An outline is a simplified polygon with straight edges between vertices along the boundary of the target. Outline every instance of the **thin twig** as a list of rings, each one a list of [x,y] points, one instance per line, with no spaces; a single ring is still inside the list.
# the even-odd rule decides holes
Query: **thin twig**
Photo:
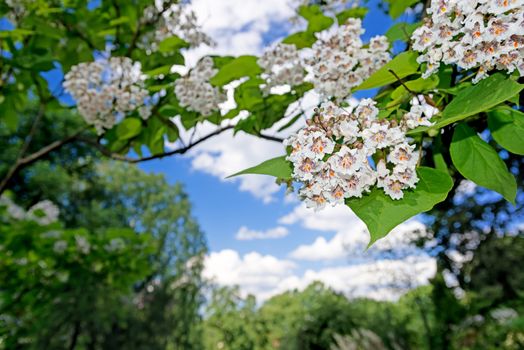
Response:
[[[413,95],[416,95],[416,93],[411,90],[402,80],[392,69],[388,69],[389,72],[395,76],[395,77],[398,81],[407,91]]]

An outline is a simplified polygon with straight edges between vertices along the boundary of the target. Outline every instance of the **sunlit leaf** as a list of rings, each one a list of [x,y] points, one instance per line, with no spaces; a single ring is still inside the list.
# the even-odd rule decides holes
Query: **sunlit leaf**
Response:
[[[457,126],[455,130],[450,148],[450,152],[453,163],[459,172],[466,178],[481,186],[497,192],[504,196],[505,199],[512,203],[515,203],[517,188],[516,180],[513,175],[509,172],[507,167],[493,148],[479,137],[475,131],[464,123]]]

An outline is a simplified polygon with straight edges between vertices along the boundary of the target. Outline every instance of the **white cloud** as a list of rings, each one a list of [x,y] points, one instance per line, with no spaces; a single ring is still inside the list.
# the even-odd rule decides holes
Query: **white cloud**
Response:
[[[344,259],[350,256],[354,257],[359,256],[377,254],[386,250],[398,251],[402,250],[404,255],[411,253],[417,249],[409,244],[410,235],[425,231],[425,226],[417,220],[409,221],[398,226],[385,238],[381,239],[366,252],[364,252],[369,242],[369,234],[364,223],[346,206],[329,207],[319,212],[315,212],[301,204],[294,209],[291,213],[281,218],[278,223],[286,225],[299,224],[306,229],[321,231],[336,231],[335,235],[329,240],[322,236],[317,237],[312,243],[300,245],[290,253],[290,257],[298,260],[321,261]]]
[[[262,51],[264,42],[264,35],[270,32],[272,26],[276,24],[290,28],[289,18],[293,16],[294,10],[289,1],[277,0],[266,0],[262,1],[256,0],[193,0],[191,6],[198,18],[204,32],[212,37],[216,43],[216,47],[209,47],[205,46],[186,52],[185,56],[188,64],[193,66],[200,57],[209,54],[230,55],[257,54]]]
[[[314,281],[320,281],[332,288],[352,298],[365,297],[380,300],[395,300],[408,290],[428,283],[428,281],[436,272],[436,261],[426,256],[422,257],[409,256],[401,259],[382,260],[347,266],[340,266],[316,270],[308,270],[300,277],[295,276],[281,282],[280,289],[288,289],[295,288],[302,289]]]
[[[223,250],[219,252],[213,252],[206,257],[203,276],[214,281],[220,285],[232,286],[239,285],[244,294],[253,294],[260,300],[264,300],[276,294],[278,285],[284,280],[291,277],[297,265],[293,262],[288,260],[281,260],[269,255],[262,255],[256,252],[252,252],[247,254],[242,257],[234,250]]]
[[[282,226],[280,226],[263,231],[259,231],[250,229],[243,225],[239,230],[236,235],[236,240],[245,240],[268,239],[272,239],[283,238],[289,234],[289,230]]]
[[[309,269],[302,273],[296,273],[297,264],[289,260],[282,260],[270,255],[263,255],[254,252],[241,256],[234,250],[224,250],[210,254],[205,261],[204,277],[210,279],[221,285],[233,286],[238,285],[244,295],[251,294],[255,295],[259,301],[264,301],[273,296],[291,289],[297,289],[302,290],[314,281],[320,281],[337,291],[341,292],[351,298],[366,297],[381,300],[394,300],[410,289],[422,285],[427,284],[429,279],[436,273],[436,262],[428,256],[409,256],[399,259],[395,259],[365,262],[358,264],[333,267],[316,270]]]

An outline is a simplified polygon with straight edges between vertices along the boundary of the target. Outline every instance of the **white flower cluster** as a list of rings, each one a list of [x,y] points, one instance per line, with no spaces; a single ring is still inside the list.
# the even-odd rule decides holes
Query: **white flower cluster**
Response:
[[[304,184],[298,193],[309,207],[320,209],[329,204],[335,205],[349,198],[360,197],[371,190],[375,185],[395,200],[403,198],[404,190],[416,187],[418,180],[416,169],[419,158],[419,152],[415,150],[416,145],[412,145],[404,132],[419,125],[431,125],[429,119],[435,112],[421,98],[417,98],[410,112],[399,122],[377,118],[379,111],[371,99],[362,100],[352,114],[330,102],[324,103],[307,126],[287,139],[284,144],[291,149],[287,159],[293,163],[293,178]]]
[[[7,18],[11,21],[15,23],[27,14],[27,0],[5,0],[5,2],[7,6],[10,10],[7,14]]]
[[[333,28],[319,35],[319,39],[313,46],[313,56],[307,61],[312,69],[314,86],[317,92],[327,97],[334,97],[341,100],[349,95],[351,88],[359,85],[373,73],[380,68],[392,58],[388,52],[389,42],[385,36],[377,36],[372,38],[367,49],[363,44],[360,37],[364,32],[360,19],[350,18],[345,25]]]
[[[427,77],[439,69],[441,63],[448,64],[455,64],[459,67],[466,70],[479,68],[473,82],[477,82],[487,77],[489,71],[494,69],[511,71],[519,70],[520,76],[524,76],[524,0],[432,0],[431,5],[427,10],[430,15],[425,24],[414,32],[412,37],[413,49],[423,53],[419,58],[419,63],[427,63],[427,69],[423,76]]]
[[[279,43],[265,52],[258,60],[258,65],[265,70],[263,76],[267,83],[264,87],[267,92],[273,87],[286,85],[295,86],[301,84],[304,78],[304,67],[298,50],[295,45]]]
[[[39,202],[30,208],[27,213],[27,218],[36,222],[40,225],[45,226],[57,221],[59,216],[59,208],[52,202],[48,200],[44,200]]]
[[[88,124],[93,125],[99,134],[103,134],[104,130],[112,128],[116,123],[118,118],[141,107],[140,114],[145,120],[149,116],[148,108],[145,104],[148,97],[148,92],[144,87],[145,77],[142,72],[140,62],[134,62],[128,57],[112,57],[108,60],[82,63],[72,67],[65,77],[64,87],[73,97],[76,101],[78,110]]]
[[[140,47],[145,48],[151,52],[157,51],[160,43],[166,39],[175,36],[179,37],[187,42],[192,46],[197,46],[204,44],[211,46],[213,42],[211,38],[201,31],[195,13],[191,10],[187,4],[169,4],[167,0],[157,0],[154,5],[147,7],[144,11],[142,22],[146,24],[155,24],[155,30],[142,36]]]
[[[49,225],[57,221],[59,216],[59,208],[52,202],[48,200],[44,200],[37,203],[31,207],[26,211],[11,200],[8,196],[0,196],[0,207],[4,207],[9,217],[16,220],[28,220],[33,221],[43,226]]]
[[[84,254],[89,254],[91,249],[91,246],[87,238],[83,236],[79,235],[75,235],[75,240],[76,246],[78,250],[79,251]]]
[[[175,85],[175,93],[179,101],[181,107],[185,107],[189,110],[197,112],[205,116],[210,115],[218,109],[218,105],[226,101],[227,96],[216,87],[212,86],[209,81],[218,71],[213,65],[213,60],[209,57],[205,57],[197,63],[197,64],[187,75],[176,80]]]

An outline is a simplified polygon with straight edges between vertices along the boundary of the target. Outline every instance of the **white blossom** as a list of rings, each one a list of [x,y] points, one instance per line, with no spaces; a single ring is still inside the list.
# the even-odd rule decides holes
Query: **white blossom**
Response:
[[[82,253],[85,254],[89,254],[91,247],[90,243],[89,242],[84,236],[76,235],[75,237],[75,241],[77,249]]]
[[[416,170],[419,158],[419,153],[404,132],[409,129],[405,118],[398,120],[378,120],[378,111],[373,100],[361,100],[352,113],[331,102],[322,104],[306,127],[286,139],[284,143],[288,148],[287,160],[293,163],[293,178],[303,184],[298,194],[308,206],[319,210],[328,205],[342,204],[346,199],[359,198],[369,192],[376,186],[384,191],[387,195],[396,200],[404,198],[404,190],[415,188],[419,180]],[[411,102],[421,108],[419,100]],[[373,167],[372,157],[378,162]]]
[[[489,72],[495,69],[504,70],[511,73],[518,69],[520,77],[524,76],[524,0],[432,0],[430,6],[427,11],[430,16],[424,25],[416,30],[412,35],[413,49],[422,53],[418,59],[419,63],[426,63],[427,67],[423,76],[427,77],[436,72],[442,64],[454,64],[463,69],[475,69],[477,74],[473,81],[475,83],[487,77]]]
[[[367,49],[359,37],[364,33],[360,19],[351,18],[343,25],[332,28],[318,35],[318,40],[312,47],[312,57],[307,61],[313,74],[312,82],[318,92],[326,97],[334,97],[340,100],[349,96],[352,88],[358,86],[373,73],[390,60],[389,43],[385,37],[379,36],[372,38]]]
[[[105,248],[106,251],[111,252],[116,252],[120,251],[125,248],[125,243],[123,239],[121,238],[114,238],[110,240],[109,244],[106,244],[104,248]]]
[[[126,114],[144,106],[149,93],[144,87],[145,77],[142,72],[140,62],[134,62],[128,57],[112,57],[107,60],[100,60],[93,62],[81,63],[72,67],[65,77],[64,87],[76,101],[78,110],[88,124],[94,126],[100,135],[106,130],[110,129],[116,124],[119,118],[123,118]],[[146,116],[141,113],[142,117]]]
[[[60,241],[56,241],[53,246],[53,251],[58,254],[60,254],[64,253],[68,246],[67,242],[63,240],[58,240]]]
[[[226,101],[227,97],[219,88],[213,86],[209,81],[218,71],[213,65],[213,60],[209,57],[205,57],[197,63],[197,64],[187,75],[176,80],[175,85],[175,93],[181,106],[185,107],[189,110],[197,112],[205,116],[207,116],[218,110],[220,104]]]
[[[44,200],[34,205],[28,210],[27,214],[27,218],[36,222],[41,225],[48,225],[58,220],[59,212],[59,208],[52,202],[48,200]]]
[[[283,86],[287,85],[294,86],[301,84],[303,81],[305,72],[299,52],[295,45],[294,45],[280,43],[265,51],[263,55],[258,59],[257,63],[264,71],[262,77],[267,81],[263,88],[268,93],[272,87]]]
[[[160,43],[169,38],[176,36],[184,40],[189,44],[194,47],[205,44],[210,46],[214,44],[211,38],[201,31],[196,15],[190,8],[188,4],[181,3],[179,4],[173,4],[166,0],[157,0],[154,5],[149,6],[145,10],[141,20],[143,25],[152,24],[155,26],[154,30],[141,36],[139,47],[146,49],[148,54],[158,50]]]

